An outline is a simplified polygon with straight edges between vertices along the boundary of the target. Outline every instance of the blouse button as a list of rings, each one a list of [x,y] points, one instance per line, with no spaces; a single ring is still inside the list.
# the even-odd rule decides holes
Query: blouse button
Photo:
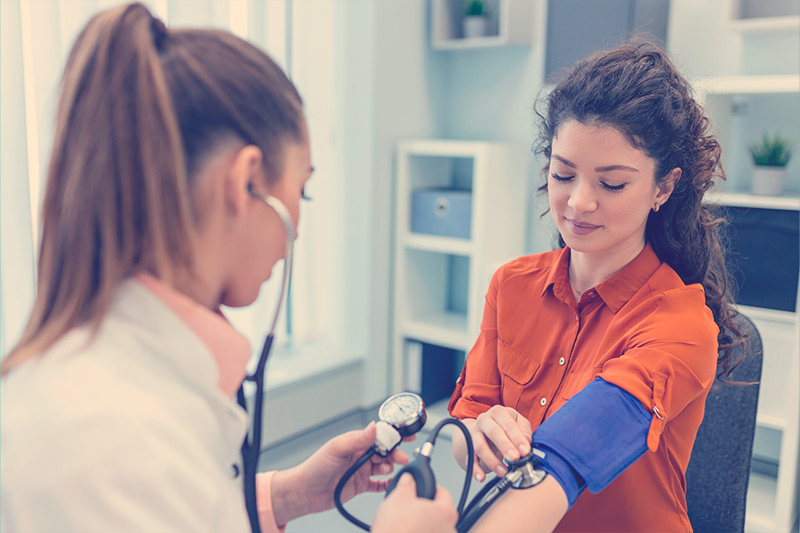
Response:
[[[575,317],[575,321],[578,321],[579,319],[579,315],[576,314]]]
[[[561,357],[559,360],[559,365],[563,366],[564,365],[566,361],[564,357]]]
[[[547,399],[543,397],[540,401],[541,406],[545,406],[547,402]]]

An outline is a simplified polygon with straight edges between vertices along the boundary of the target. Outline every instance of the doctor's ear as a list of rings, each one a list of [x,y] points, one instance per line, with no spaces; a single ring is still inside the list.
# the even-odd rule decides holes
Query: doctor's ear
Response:
[[[226,205],[230,213],[237,218],[243,216],[251,199],[250,192],[254,182],[257,183],[263,174],[262,162],[264,157],[261,149],[253,145],[247,145],[240,149],[233,157],[226,176],[224,190]]]

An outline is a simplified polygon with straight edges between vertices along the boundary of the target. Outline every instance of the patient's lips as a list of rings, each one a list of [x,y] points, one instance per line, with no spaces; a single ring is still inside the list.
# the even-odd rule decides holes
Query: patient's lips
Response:
[[[587,235],[600,228],[601,226],[588,223],[588,222],[579,221],[574,219],[566,218],[567,223],[571,231],[577,235]]]

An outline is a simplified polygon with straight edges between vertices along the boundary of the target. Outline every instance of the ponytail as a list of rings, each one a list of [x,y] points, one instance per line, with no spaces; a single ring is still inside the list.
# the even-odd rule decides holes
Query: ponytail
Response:
[[[263,150],[268,179],[276,177],[282,161],[283,146],[287,136],[299,139],[304,135],[301,99],[281,69],[262,51],[229,33],[213,30],[169,30],[141,4],[133,2],[96,15],[81,32],[69,56],[62,82],[55,137],[45,191],[36,296],[33,310],[19,343],[1,364],[3,374],[33,354],[43,352],[71,328],[89,322],[96,333],[109,306],[114,291],[124,279],[146,270],[168,282],[192,269],[191,258],[196,235],[190,183],[191,172],[204,150],[220,136],[233,134]]]
[[[67,330],[91,318],[103,317],[114,289],[126,277],[141,269],[150,269],[162,276],[170,277],[172,264],[189,268],[192,228],[181,139],[152,29],[159,26],[141,4],[130,4],[96,15],[78,37],[67,62],[57,116],[57,126],[44,200],[41,244],[38,267],[37,294],[31,316],[18,345],[2,363],[3,374],[30,354],[47,348]]]

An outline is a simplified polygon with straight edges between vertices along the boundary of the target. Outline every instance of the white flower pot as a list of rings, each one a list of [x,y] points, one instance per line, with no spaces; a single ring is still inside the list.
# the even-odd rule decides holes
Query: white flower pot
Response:
[[[751,192],[756,195],[766,195],[777,196],[782,194],[784,189],[785,171],[785,167],[765,166],[754,166],[751,178]]]
[[[486,35],[486,18],[483,16],[466,16],[463,20],[463,35],[465,39],[478,38]]]

